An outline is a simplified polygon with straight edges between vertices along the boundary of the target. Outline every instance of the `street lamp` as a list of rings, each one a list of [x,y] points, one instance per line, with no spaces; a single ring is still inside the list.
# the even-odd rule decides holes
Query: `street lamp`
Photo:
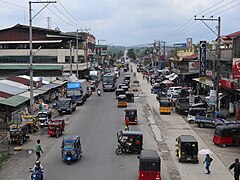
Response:
[[[46,8],[49,3],[56,3],[56,1],[43,1],[39,2],[37,1],[35,2],[29,1],[29,44],[30,42],[29,46],[30,50],[29,60],[30,64],[29,63],[30,79],[30,109],[29,109],[31,114],[33,114],[34,97],[33,96],[33,61],[32,44],[32,21],[42,10]],[[41,10],[37,12],[37,13],[33,18],[32,15],[32,9],[31,7],[32,3],[47,3]]]

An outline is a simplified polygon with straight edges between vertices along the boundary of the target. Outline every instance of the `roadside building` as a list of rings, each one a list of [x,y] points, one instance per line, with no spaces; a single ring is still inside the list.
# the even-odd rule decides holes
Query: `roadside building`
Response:
[[[76,49],[76,37],[77,33],[64,33],[57,29],[56,30],[37,27],[33,27],[32,30],[33,55],[34,53],[33,63],[36,65],[44,65],[48,66],[57,65],[63,65],[63,70],[69,72],[71,68],[74,73],[77,70],[76,65],[77,59],[79,64],[78,68],[80,72],[86,69],[88,65],[86,62],[91,62],[87,60],[94,53],[95,47],[95,38],[92,34],[88,33],[79,32],[78,37],[78,53]],[[9,66],[18,65],[24,65],[29,64],[29,26],[17,24],[15,26],[8,28],[0,30],[0,66],[5,65]],[[71,41],[72,53],[72,57],[70,58],[70,43]],[[70,59],[72,59],[72,63],[70,63]],[[76,55],[78,54],[78,57]]]

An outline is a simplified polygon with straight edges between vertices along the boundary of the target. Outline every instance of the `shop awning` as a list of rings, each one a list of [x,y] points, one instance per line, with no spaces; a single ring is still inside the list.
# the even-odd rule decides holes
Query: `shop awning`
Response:
[[[51,89],[57,88],[58,87],[62,85],[59,84],[51,83],[49,84],[41,86],[43,87],[38,88],[38,89],[46,92],[47,91]]]
[[[213,87],[213,83],[212,80],[207,79],[204,81],[200,81],[200,79],[198,78],[194,78],[193,80],[205,85],[210,86],[208,87]]]
[[[30,98],[30,91],[26,91],[26,92],[19,94],[19,96],[24,96],[22,97]],[[44,91],[36,90],[33,91],[33,96],[35,97],[39,95],[44,93]]]
[[[51,83],[62,85],[68,82],[66,81],[55,80]]]
[[[29,100],[29,98],[18,95],[14,96],[11,97],[0,101],[0,104],[9,106],[14,107],[15,107]]]

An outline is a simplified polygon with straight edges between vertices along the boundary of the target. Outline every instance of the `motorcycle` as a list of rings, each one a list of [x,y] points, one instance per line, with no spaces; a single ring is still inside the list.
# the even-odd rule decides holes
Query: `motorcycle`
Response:
[[[102,91],[98,90],[97,91],[98,96],[101,96],[101,92]]]
[[[119,142],[119,143],[115,151],[115,152],[117,155],[121,155],[123,153],[135,153],[133,154],[137,153],[136,154],[139,152],[138,149],[135,148],[131,146],[129,147],[124,143],[123,142]]]
[[[32,172],[31,176],[31,180],[43,180],[43,170],[37,170],[33,171],[30,167],[31,170],[29,171]]]
[[[68,165],[71,165],[72,158],[69,156],[66,158]]]

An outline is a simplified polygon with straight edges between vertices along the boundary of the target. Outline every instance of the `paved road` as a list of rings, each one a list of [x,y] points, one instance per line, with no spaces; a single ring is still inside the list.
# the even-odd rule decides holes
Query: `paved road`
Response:
[[[61,158],[61,151],[60,149],[62,137],[58,138],[48,136],[46,130],[44,130],[31,137],[32,140],[23,145],[23,151],[17,153],[5,167],[0,172],[1,179],[5,180],[15,180],[30,179],[30,174],[27,169],[33,165],[35,159],[34,150],[36,139],[40,138],[42,142],[42,146],[44,151],[41,161],[45,170],[45,179],[69,180],[73,179],[94,180],[110,180],[114,179],[129,180],[137,179],[138,175],[138,164],[137,155],[124,155],[118,156],[115,154],[115,150],[117,143],[116,133],[124,127],[124,123],[123,118],[124,114],[123,109],[117,107],[117,102],[113,92],[106,93],[99,97],[94,93],[83,106],[77,108],[76,112],[71,115],[65,115],[67,126],[65,135],[79,134],[81,137],[83,152],[83,156],[81,160],[74,163],[70,166],[63,162]],[[145,97],[136,98],[136,102],[128,105],[131,107],[136,107],[139,112],[139,125],[135,126],[130,126],[130,129],[135,130],[141,130],[144,134],[144,145],[145,149],[156,149],[158,148],[153,136],[151,129],[148,125],[148,122],[144,112],[145,104]],[[168,175],[163,160],[164,179],[168,179]]]
[[[147,97],[147,101],[153,113],[153,118],[158,122],[158,126],[161,132],[161,139],[158,141],[164,143],[164,146],[159,146],[159,149],[162,155],[170,155],[172,160],[167,161],[168,171],[170,171],[171,179],[173,179],[171,173],[178,175],[174,168],[176,167],[180,174],[180,178],[184,180],[209,180],[207,179],[216,180],[229,180],[233,179],[232,175],[229,173],[228,169],[224,164],[219,157],[215,152],[211,155],[214,160],[211,167],[212,168],[212,172],[210,176],[205,174],[204,164],[200,163],[204,161],[204,156],[199,155],[200,164],[179,163],[175,151],[175,146],[176,142],[175,140],[179,135],[188,134],[193,135],[198,141],[199,145],[199,149],[208,148],[210,143],[205,143],[206,139],[200,139],[204,136],[199,137],[189,124],[180,116],[174,112],[170,115],[159,115],[159,105],[156,99],[156,95],[150,93],[150,86],[146,80],[142,80],[142,77],[140,73],[137,73],[137,77],[140,81],[143,91]],[[134,64],[134,69],[136,72],[136,67]]]

